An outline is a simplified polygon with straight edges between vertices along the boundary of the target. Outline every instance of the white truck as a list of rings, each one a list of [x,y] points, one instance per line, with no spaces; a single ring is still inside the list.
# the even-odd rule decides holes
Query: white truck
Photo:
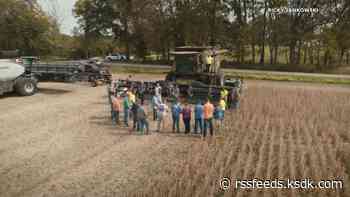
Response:
[[[111,54],[105,57],[105,60],[110,61],[126,61],[127,59],[127,57],[125,55],[117,53],[113,54]]]
[[[0,60],[0,95],[2,95],[6,93],[15,91],[17,93],[22,96],[30,96],[36,93],[38,80],[31,73],[26,71],[25,67],[9,60]]]

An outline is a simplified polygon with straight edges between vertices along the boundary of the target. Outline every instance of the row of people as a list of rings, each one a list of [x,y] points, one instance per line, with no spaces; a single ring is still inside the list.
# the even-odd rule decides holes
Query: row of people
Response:
[[[171,108],[172,122],[172,128],[173,132],[180,133],[180,121],[181,115],[185,129],[185,133],[187,134],[191,132],[191,123],[194,119],[194,123],[193,134],[202,134],[205,138],[209,129],[210,135],[214,135],[214,120],[218,120],[221,125],[223,123],[226,107],[226,103],[224,99],[221,99],[219,103],[215,105],[211,103],[210,99],[207,99],[205,103],[198,101],[192,108],[186,101],[183,106],[178,101],[174,102]]]
[[[136,130],[141,132],[142,133],[147,132],[145,133],[149,133],[149,124],[147,118],[147,113],[144,107],[145,106],[141,104],[141,99],[136,99],[136,97],[132,92],[128,92],[126,97],[122,97],[119,95],[114,96],[114,95],[111,96],[112,108],[111,106],[112,119],[112,123],[116,125],[121,125],[120,116],[122,112],[123,114],[123,122],[124,126],[129,127],[129,119],[131,118],[133,122],[133,130]]]
[[[212,136],[214,129],[213,120],[217,120],[222,123],[227,105],[227,100],[230,100],[232,94],[237,95],[233,98],[236,102],[231,102],[228,107],[235,106],[233,107],[238,107],[239,103],[239,94],[238,89],[234,89],[229,92],[223,89],[221,93],[221,98],[219,103],[214,106],[209,99],[204,103],[199,100],[192,110],[191,106],[185,102],[183,106],[176,100],[171,106],[171,115],[173,132],[180,132],[180,117],[182,114],[182,119],[185,129],[185,133],[190,133],[191,129],[192,111],[194,115],[194,128],[193,133],[198,134],[200,133],[204,136],[208,135],[207,134],[208,129]],[[143,101],[132,91],[127,91],[124,97],[118,94],[115,96],[111,94],[110,98],[112,119],[114,124],[120,124],[119,117],[122,112],[124,118],[123,122],[125,126],[129,127],[129,118],[132,118],[133,124],[133,129],[144,133],[144,130],[149,131],[149,125],[147,112],[145,110]],[[156,131],[160,131],[164,126],[165,119],[166,115],[169,110],[167,106],[163,101],[159,90],[156,90],[151,102],[151,109],[153,112],[153,120],[158,122]],[[161,89],[158,85],[157,89]]]

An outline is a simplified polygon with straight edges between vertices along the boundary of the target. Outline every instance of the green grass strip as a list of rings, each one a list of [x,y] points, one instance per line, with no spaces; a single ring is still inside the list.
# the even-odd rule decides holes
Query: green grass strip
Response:
[[[240,77],[244,79],[259,80],[277,81],[298,82],[316,83],[327,84],[337,84],[350,85],[350,79],[341,78],[323,77],[313,76],[289,75],[288,74],[284,75],[277,74],[263,73],[247,73],[243,71],[236,72],[232,71],[228,71],[228,69],[225,69],[225,75],[228,77]],[[112,66],[112,72],[116,74],[126,73],[141,74],[165,74],[169,72],[171,68],[160,68],[140,66],[140,67],[135,66],[131,67],[125,66]]]

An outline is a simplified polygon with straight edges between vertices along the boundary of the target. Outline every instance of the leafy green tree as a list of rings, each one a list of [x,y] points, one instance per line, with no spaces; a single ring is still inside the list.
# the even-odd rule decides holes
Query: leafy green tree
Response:
[[[16,49],[20,50],[22,54],[29,55],[38,55],[47,54],[51,52],[52,44],[49,36],[54,27],[49,18],[41,9],[37,4],[36,1],[27,1],[5,0],[0,0],[0,49],[7,50],[11,50]]]

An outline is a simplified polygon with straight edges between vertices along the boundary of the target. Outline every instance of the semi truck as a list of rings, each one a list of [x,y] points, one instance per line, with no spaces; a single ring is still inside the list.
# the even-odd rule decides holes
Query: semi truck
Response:
[[[35,94],[37,90],[37,85],[38,81],[37,80],[31,72],[26,71],[25,67],[9,60],[0,60],[0,95],[2,95],[9,92],[15,92],[22,96],[30,96]]]

